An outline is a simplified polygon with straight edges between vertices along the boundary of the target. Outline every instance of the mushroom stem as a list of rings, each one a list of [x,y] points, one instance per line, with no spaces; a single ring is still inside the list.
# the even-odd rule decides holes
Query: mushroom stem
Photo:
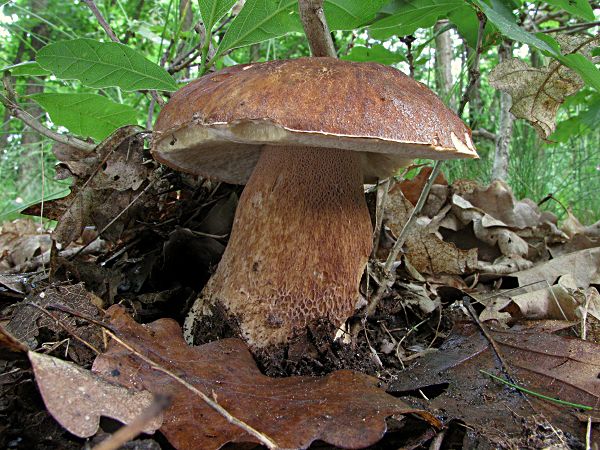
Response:
[[[236,318],[242,335],[252,347],[258,348],[287,342],[289,338],[302,332],[306,326],[322,318],[328,319],[334,326],[340,326],[354,312],[360,279],[371,250],[371,223],[362,188],[361,153],[329,148],[265,146],[252,175],[241,196],[228,245],[216,272],[202,292],[201,304],[221,304]],[[201,307],[197,303],[190,314],[196,315]],[[192,325],[188,316],[187,326]]]

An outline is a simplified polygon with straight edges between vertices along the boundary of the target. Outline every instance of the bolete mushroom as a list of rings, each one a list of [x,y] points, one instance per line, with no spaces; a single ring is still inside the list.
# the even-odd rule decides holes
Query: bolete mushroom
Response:
[[[254,348],[282,344],[317,319],[326,318],[338,327],[355,311],[360,279],[371,250],[372,229],[363,191],[363,182],[390,175],[414,158],[448,159],[477,157],[467,126],[426,87],[394,68],[374,63],[356,63],[324,57],[274,61],[230,67],[198,79],[176,92],[161,112],[156,122],[152,153],[158,161],[180,170],[232,183],[247,184],[240,199],[228,245],[217,269],[191,311],[185,326],[188,340],[207,305],[220,304],[238,322],[241,336]]]

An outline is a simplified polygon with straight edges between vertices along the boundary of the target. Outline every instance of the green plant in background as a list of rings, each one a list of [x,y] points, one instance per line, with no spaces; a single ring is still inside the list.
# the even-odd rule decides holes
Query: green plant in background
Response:
[[[98,1],[98,10],[121,42],[107,42],[106,34],[86,5],[49,0],[16,0],[0,6],[0,34],[8,43],[0,49],[0,59],[8,86],[0,112],[4,116],[0,137],[0,213],[3,219],[14,217],[18,206],[65,193],[65,185],[52,180],[52,140],[29,140],[31,130],[10,116],[13,106],[29,113],[43,125],[55,131],[98,142],[122,125],[137,124],[151,127],[157,105],[166,94],[207,71],[234,64],[306,56],[310,53],[304,38],[295,0],[212,0]],[[435,81],[436,40],[443,32],[451,33],[454,82],[443,100],[457,108],[474,129],[481,160],[448,163],[445,170],[450,179],[467,178],[487,183],[490,179],[497,138],[501,135],[499,93],[488,82],[488,75],[498,64],[498,47],[511,41],[513,53],[538,68],[539,76],[548,78],[539,91],[549,90],[554,72],[577,81],[573,92],[565,93],[565,102],[558,114],[559,124],[552,134],[554,117],[550,114],[549,136],[545,142],[526,121],[516,121],[512,134],[508,180],[518,196],[539,200],[550,192],[585,221],[600,220],[600,200],[594,193],[600,188],[599,171],[600,78],[596,15],[589,2],[560,0],[529,2],[517,0],[411,0],[325,0],[324,7],[340,58],[357,61],[371,61],[398,66],[434,89]],[[586,33],[581,44],[568,45],[551,31],[554,27]],[[551,203],[547,206],[561,214],[561,206]],[[513,93],[513,100],[520,101],[518,93]],[[547,66],[536,64],[543,58]]]

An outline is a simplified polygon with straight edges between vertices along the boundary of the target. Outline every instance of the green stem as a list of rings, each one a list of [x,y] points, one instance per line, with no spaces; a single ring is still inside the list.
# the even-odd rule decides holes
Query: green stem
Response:
[[[546,396],[542,394],[535,392],[510,382],[502,378],[496,376],[481,369],[480,372],[504,384],[516,389],[520,391],[539,398],[559,404],[571,407],[582,409],[588,411],[592,411],[596,409],[590,406],[573,403],[551,397]]]

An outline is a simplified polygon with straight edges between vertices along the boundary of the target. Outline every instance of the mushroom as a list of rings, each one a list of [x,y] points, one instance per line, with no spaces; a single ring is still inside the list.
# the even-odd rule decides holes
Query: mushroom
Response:
[[[324,318],[339,327],[353,314],[359,295],[359,282],[372,247],[372,227],[363,192],[363,182],[389,176],[415,158],[477,158],[469,128],[426,87],[394,68],[374,63],[356,63],[324,57],[315,57],[233,66],[198,79],[176,92],[156,120],[152,152],[157,161],[180,170],[246,186],[240,198],[229,242],[217,269],[190,312],[184,328],[189,342],[207,306],[220,305],[238,322],[240,335],[254,348],[284,344],[316,320]]]

